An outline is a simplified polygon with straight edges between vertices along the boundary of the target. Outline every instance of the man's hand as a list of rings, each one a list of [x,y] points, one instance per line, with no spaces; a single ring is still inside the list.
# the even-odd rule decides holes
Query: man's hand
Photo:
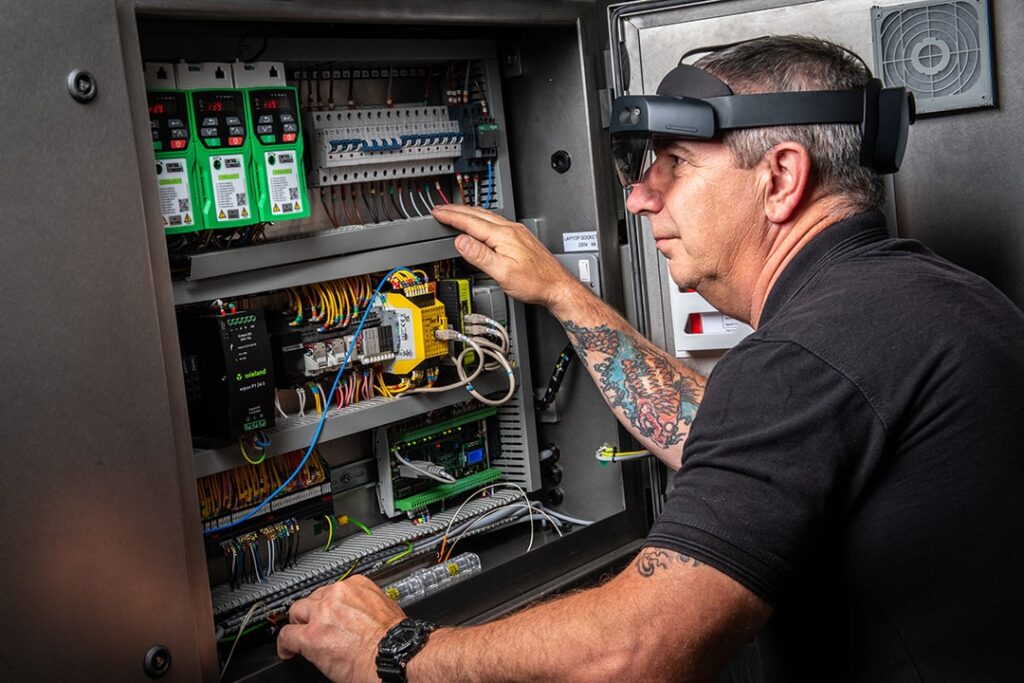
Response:
[[[525,226],[507,220],[498,214],[476,207],[457,205],[439,205],[433,209],[434,219],[467,233],[456,238],[455,247],[465,260],[491,277],[512,297],[525,303],[536,304],[552,309],[572,293],[578,293],[582,286],[554,257]]]
[[[278,655],[286,660],[297,654],[308,660],[332,681],[378,681],[375,660],[378,644],[389,628],[402,620],[405,615],[399,606],[389,598],[369,579],[356,575],[346,580],[320,588],[306,598],[295,603],[289,610],[290,623],[281,630],[277,644]]]

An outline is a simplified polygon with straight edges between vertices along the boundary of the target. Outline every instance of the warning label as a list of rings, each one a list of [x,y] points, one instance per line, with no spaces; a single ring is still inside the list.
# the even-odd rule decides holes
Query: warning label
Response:
[[[164,226],[168,228],[177,227],[185,227],[194,225],[193,207],[187,173],[187,164],[185,159],[165,159],[157,162],[157,172],[160,207]]]
[[[272,215],[281,215],[301,211],[304,198],[300,198],[299,176],[296,165],[296,155],[292,152],[266,152],[264,161]]]
[[[244,158],[240,155],[210,157],[210,171],[213,182],[213,192],[215,204],[215,217],[217,221],[234,221],[247,219],[251,216],[245,173]]]

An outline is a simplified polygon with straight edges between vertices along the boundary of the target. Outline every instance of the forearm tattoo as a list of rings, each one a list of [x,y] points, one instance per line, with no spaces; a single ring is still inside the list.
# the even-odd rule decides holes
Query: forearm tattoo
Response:
[[[650,577],[659,569],[668,569],[675,564],[682,564],[697,567],[703,565],[700,561],[683,554],[667,550],[652,548],[646,548],[638,555],[636,565],[638,573],[645,578]]]
[[[684,376],[663,356],[655,351],[638,346],[628,334],[604,325],[592,328],[581,327],[570,321],[565,321],[565,328],[578,352],[588,363],[592,362],[600,388],[608,398],[610,405],[622,409],[626,419],[636,430],[638,434],[665,448],[681,443],[689,430],[681,430],[681,425],[690,425],[697,411],[697,384],[691,379]]]

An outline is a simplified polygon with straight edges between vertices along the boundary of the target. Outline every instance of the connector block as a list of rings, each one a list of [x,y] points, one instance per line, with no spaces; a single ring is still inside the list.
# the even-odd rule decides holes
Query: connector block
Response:
[[[460,479],[452,484],[442,484],[412,496],[394,501],[394,508],[399,511],[410,512],[424,508],[429,505],[478,488],[499,480],[502,476],[502,470],[492,467]]]

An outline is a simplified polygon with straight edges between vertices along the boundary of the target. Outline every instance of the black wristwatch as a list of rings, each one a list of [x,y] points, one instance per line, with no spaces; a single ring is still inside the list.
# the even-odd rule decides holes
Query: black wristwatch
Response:
[[[406,667],[410,659],[423,648],[427,641],[430,633],[439,626],[419,619],[405,618],[389,630],[379,642],[376,663],[378,677],[385,683],[407,683]]]

